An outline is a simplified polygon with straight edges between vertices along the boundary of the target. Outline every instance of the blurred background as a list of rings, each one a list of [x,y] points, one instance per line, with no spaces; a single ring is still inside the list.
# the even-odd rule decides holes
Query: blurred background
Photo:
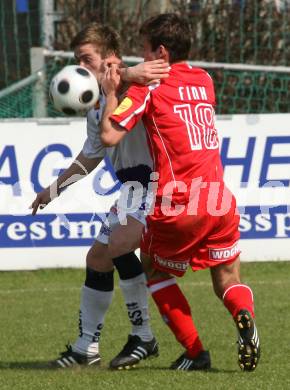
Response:
[[[0,0],[0,118],[56,117],[62,115],[56,112],[47,100],[47,88],[53,75],[63,66],[74,61],[69,49],[70,41],[77,32],[92,20],[110,24],[118,30],[122,38],[124,56],[127,64],[133,64],[140,60],[138,56],[138,30],[141,24],[147,17],[160,12],[173,11],[182,14],[190,23],[192,34],[192,47],[190,59],[208,70],[215,82],[217,97],[217,113],[221,114],[290,112],[290,69],[286,67],[290,66],[290,0],[121,0]]]

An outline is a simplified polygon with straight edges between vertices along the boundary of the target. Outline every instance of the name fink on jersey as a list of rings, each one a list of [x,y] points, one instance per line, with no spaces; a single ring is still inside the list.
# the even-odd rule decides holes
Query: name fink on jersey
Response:
[[[182,86],[178,88],[180,98],[182,101],[187,100],[201,100],[208,101],[208,97],[206,92],[206,88],[204,87],[186,86]]]

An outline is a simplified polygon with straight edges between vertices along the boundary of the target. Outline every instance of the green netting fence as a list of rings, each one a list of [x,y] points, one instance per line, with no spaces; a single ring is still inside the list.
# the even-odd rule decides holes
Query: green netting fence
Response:
[[[283,113],[290,112],[290,68],[278,67],[266,67],[248,66],[228,64],[200,63],[192,62],[193,65],[201,66],[209,72],[214,80],[217,99],[217,105],[216,110],[217,114],[260,113]],[[5,118],[29,117],[38,116],[35,112],[36,103],[34,99],[39,99],[39,78],[35,77],[33,81],[27,85],[16,87],[13,92],[1,97],[0,91],[0,117]],[[40,84],[43,93],[40,97],[46,101],[42,102],[45,107],[45,115],[40,116],[56,117],[64,115],[55,110],[48,98],[48,90],[51,79],[63,66],[74,63],[73,58],[66,53],[66,58],[59,55],[46,57],[46,63],[43,73],[45,75],[44,84]],[[125,57],[127,64],[131,65],[137,62],[137,58]]]
[[[260,113],[285,113],[290,112],[290,68],[288,73],[280,73],[274,71],[270,71],[223,69],[212,69],[207,69],[213,78],[215,84],[217,99],[217,114],[224,114]]]
[[[212,77],[215,85],[217,100],[217,105],[216,110],[217,114],[259,113],[283,113],[290,112],[290,67],[287,73],[265,70],[254,70],[238,69],[230,69],[231,64],[226,70],[222,65],[216,65],[216,67],[211,63],[202,63],[203,68],[207,70]],[[47,65],[47,88],[53,74],[63,65],[63,60],[56,63],[52,61]],[[60,116],[53,108],[49,101],[48,108],[48,116]],[[127,64],[131,65],[135,62],[127,60]],[[73,59],[68,62],[73,63]],[[0,112],[1,110],[1,101],[0,103]]]
[[[19,90],[12,92],[4,97],[0,99],[0,118],[30,118],[34,116],[33,109],[33,93],[34,83],[32,83],[24,87]]]
[[[40,33],[40,12],[38,0],[27,0],[27,9],[17,7],[22,3],[15,0],[0,0],[0,90],[30,75],[30,60],[29,51],[32,46],[41,46]]]

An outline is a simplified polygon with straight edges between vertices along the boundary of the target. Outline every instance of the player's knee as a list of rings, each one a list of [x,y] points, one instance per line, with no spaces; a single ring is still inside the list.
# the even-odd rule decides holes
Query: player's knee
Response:
[[[142,265],[139,259],[134,252],[131,252],[113,259],[113,262],[119,274],[120,279],[125,280],[131,279],[143,274],[143,270]]]
[[[96,266],[97,260],[91,253],[88,253],[86,257],[86,266],[91,269],[96,270]]]
[[[108,257],[107,253],[103,250],[97,249],[93,247],[88,251],[86,258],[86,265],[87,267],[99,272],[108,272],[112,270],[114,268],[112,260]]]

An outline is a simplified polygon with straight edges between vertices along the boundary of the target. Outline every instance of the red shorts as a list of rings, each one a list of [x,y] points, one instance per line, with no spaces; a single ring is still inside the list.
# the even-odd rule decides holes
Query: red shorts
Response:
[[[154,215],[147,216],[147,227],[144,231],[141,242],[141,251],[151,257],[154,267],[162,271],[178,276],[182,276],[189,266],[194,270],[198,270],[216,266],[222,263],[230,263],[234,261],[240,253],[238,246],[238,242],[240,235],[238,228],[240,218],[236,206],[236,202],[234,196],[225,215],[212,215],[199,209],[198,215],[189,215],[186,208],[179,216],[169,216],[164,214],[160,205],[154,207]]]

